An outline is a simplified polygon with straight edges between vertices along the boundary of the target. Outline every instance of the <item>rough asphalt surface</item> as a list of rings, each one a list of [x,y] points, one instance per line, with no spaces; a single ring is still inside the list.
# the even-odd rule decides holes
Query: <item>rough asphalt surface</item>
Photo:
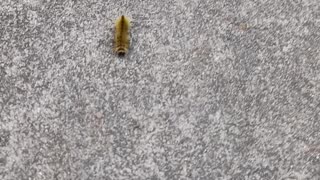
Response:
[[[125,2],[96,0],[76,1],[0,0],[0,180],[47,180],[51,179],[100,180],[173,180],[178,179],[221,180],[320,180],[320,2],[316,0],[241,0],[173,0],[151,1],[134,0]],[[113,28],[115,19],[124,13],[132,19],[132,44],[129,55],[120,59],[112,53]]]

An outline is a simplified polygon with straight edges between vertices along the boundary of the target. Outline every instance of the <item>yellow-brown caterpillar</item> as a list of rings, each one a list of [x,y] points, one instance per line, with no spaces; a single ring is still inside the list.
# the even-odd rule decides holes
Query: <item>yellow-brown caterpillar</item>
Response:
[[[130,23],[129,19],[122,15],[122,16],[118,18],[115,24],[115,29],[114,46],[114,50],[118,55],[119,56],[123,56],[128,52],[129,44],[129,35]]]

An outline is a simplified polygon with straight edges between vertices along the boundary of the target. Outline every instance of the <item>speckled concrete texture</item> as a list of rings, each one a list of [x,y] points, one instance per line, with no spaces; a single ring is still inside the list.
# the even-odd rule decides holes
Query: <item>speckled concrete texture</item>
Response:
[[[136,0],[124,1],[84,0],[63,1],[57,0],[0,0],[0,180],[48,180],[52,179],[81,180],[174,180],[179,179],[212,180],[320,180],[320,0],[172,0],[150,1]],[[117,58],[112,51],[114,19],[123,14],[132,19],[131,44],[130,54],[123,58]]]

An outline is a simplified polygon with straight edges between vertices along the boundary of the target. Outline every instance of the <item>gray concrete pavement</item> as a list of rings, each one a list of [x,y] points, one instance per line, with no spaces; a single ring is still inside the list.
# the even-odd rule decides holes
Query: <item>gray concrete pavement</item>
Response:
[[[247,180],[316,180],[320,179],[320,62],[320,2],[316,0],[245,0],[241,1],[219,0],[105,1],[101,0],[81,1],[1,0],[0,8],[0,179],[7,180],[89,179],[142,180],[206,179]],[[115,56],[112,51],[113,28],[114,20],[123,13],[132,19],[132,44],[129,55],[122,59]]]

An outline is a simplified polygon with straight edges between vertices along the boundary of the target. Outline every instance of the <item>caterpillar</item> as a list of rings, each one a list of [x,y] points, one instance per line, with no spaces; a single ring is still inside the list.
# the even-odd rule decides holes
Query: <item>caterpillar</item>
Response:
[[[115,27],[114,47],[114,49],[115,53],[119,56],[123,56],[126,54],[127,54],[130,43],[129,40],[129,36],[130,22],[128,18],[123,15],[116,20]]]

